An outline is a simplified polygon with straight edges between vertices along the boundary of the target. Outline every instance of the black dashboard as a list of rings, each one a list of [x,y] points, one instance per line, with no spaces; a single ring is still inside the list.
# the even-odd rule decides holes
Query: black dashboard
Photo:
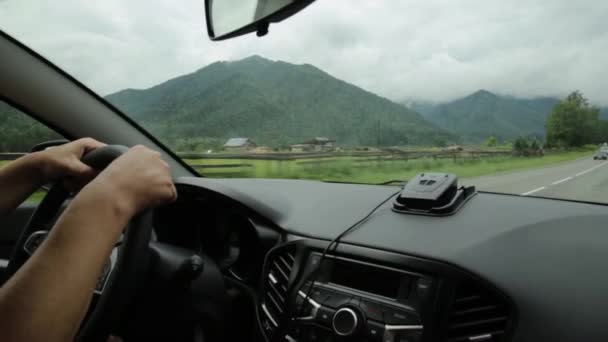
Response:
[[[287,336],[287,341],[540,341],[605,341],[608,337],[603,313],[608,304],[605,290],[608,280],[603,264],[608,258],[608,232],[604,227],[608,214],[608,208],[602,205],[487,193],[479,193],[452,216],[439,217],[402,214],[392,211],[390,201],[378,209],[372,217],[347,236],[315,267],[329,242],[396,191],[397,187],[328,183],[309,181],[182,178],[176,182],[181,200],[157,214],[157,236],[159,240],[196,249],[217,261],[225,275],[251,289],[258,327],[264,340],[270,340],[278,334]]]

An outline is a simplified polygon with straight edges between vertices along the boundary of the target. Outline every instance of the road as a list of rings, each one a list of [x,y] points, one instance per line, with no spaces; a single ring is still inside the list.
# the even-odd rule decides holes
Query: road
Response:
[[[496,192],[514,193],[526,196],[536,196],[553,197],[596,202],[608,202],[608,161],[593,160],[591,156],[546,167],[479,177],[468,179],[463,179],[460,183],[467,185],[475,185],[478,190]]]

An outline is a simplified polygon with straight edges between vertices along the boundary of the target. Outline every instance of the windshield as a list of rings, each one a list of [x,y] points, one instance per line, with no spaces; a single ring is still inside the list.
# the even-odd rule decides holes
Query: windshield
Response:
[[[421,172],[450,172],[460,176],[460,183],[474,184],[481,190],[592,201],[608,202],[608,166],[608,124],[608,25],[608,1],[476,1],[372,1],[320,0],[286,21],[270,26],[269,35],[259,38],[253,34],[221,42],[211,42],[206,36],[203,1],[70,1],[40,2],[0,0],[0,28],[64,69],[142,125],[204,176],[311,179],[329,181],[371,183],[406,180]]]

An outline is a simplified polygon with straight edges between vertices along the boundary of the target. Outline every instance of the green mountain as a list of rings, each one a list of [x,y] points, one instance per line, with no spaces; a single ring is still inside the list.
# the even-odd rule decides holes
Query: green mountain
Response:
[[[409,104],[411,108],[419,112],[430,121],[456,134],[461,135],[466,142],[477,143],[482,141],[493,135],[500,140],[512,140],[518,136],[522,135],[526,136],[530,135],[544,137],[544,127],[546,119],[558,99],[548,97],[544,98],[524,99],[498,95],[485,90],[480,90],[468,96],[451,102],[441,104],[419,103],[414,102]]]
[[[214,63],[193,73],[175,78],[148,89],[140,90],[128,89],[107,96],[108,100],[176,149],[187,149],[188,145],[183,142],[194,141],[203,145],[223,143],[229,137],[249,137],[259,145],[279,146],[301,142],[319,136],[336,139],[338,145],[391,145],[448,143],[459,139],[455,136],[426,121],[421,115],[407,108],[336,78],[311,65],[296,65],[279,61],[271,61],[258,56],[253,56],[239,61]]]

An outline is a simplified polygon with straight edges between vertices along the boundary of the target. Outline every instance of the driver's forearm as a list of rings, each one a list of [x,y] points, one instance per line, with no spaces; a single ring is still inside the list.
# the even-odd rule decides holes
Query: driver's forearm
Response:
[[[38,155],[34,154],[29,154],[10,163],[0,169],[0,192],[3,196],[0,196],[0,216],[10,213],[34,192],[44,184],[44,180],[39,165],[40,161]]]
[[[128,206],[121,202],[120,195],[112,193],[113,189],[106,187],[98,186],[94,189],[85,189],[75,198],[62,215],[45,241],[29,260],[0,290],[0,333],[3,341],[68,341],[73,339],[86,312],[99,274],[123,228],[128,222],[132,214]]]

